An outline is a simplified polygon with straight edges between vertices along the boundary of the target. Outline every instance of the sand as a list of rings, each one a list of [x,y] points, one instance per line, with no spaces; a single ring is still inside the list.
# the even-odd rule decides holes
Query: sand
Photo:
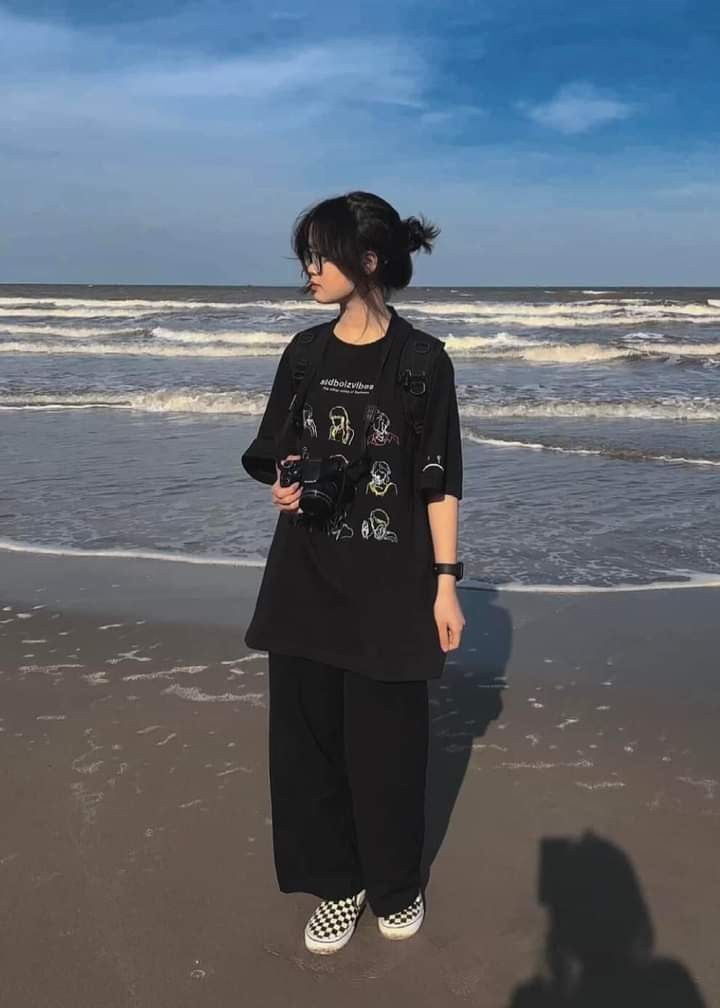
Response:
[[[242,1006],[443,1006],[451,1004],[527,1008],[556,1004],[544,985],[549,920],[562,947],[579,946],[602,967],[573,1005],[712,1005],[720,996],[719,927],[720,774],[719,591],[702,588],[562,596],[460,588],[467,624],[461,649],[450,654],[444,678],[431,687],[432,738],[428,793],[426,922],[416,937],[403,943],[384,940],[368,907],[350,944],[336,956],[315,957],[304,949],[301,932],[317,898],[277,892],[272,859],[266,753],[266,654],[249,652],[242,639],[261,569],[151,561],[2,554],[0,560],[0,749],[2,753],[0,858],[2,950],[0,1004],[20,1008]],[[541,862],[548,838],[575,840],[592,831],[576,858]],[[620,959],[608,974],[613,942]],[[553,913],[538,900],[551,892]]]

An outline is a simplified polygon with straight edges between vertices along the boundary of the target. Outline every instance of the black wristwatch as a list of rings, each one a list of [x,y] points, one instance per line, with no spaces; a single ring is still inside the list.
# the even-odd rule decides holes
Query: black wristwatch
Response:
[[[437,575],[440,574],[454,574],[457,582],[458,581],[463,578],[464,568],[463,562],[451,563],[441,563],[433,562],[433,573]]]

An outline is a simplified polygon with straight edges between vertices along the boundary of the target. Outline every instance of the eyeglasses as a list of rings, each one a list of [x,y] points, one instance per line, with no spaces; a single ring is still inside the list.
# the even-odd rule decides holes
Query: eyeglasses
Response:
[[[319,273],[322,269],[323,256],[320,253],[313,249],[308,249],[303,256],[303,264],[306,270],[308,269],[311,264],[315,266],[315,268]]]
[[[303,264],[306,270],[309,268],[310,264],[314,265],[316,270],[321,273],[322,269],[322,264],[325,257],[314,249],[309,249],[304,253],[303,260]],[[383,257],[378,260],[383,265],[389,263],[389,257]]]

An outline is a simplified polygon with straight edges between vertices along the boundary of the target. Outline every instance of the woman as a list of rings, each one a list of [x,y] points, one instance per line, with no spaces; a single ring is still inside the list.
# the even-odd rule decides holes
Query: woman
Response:
[[[420,333],[425,352],[435,341],[432,370],[425,383],[421,431],[414,425],[411,395],[422,393],[422,383],[411,392],[399,382],[404,344],[419,333],[385,301],[390,292],[407,286],[412,276],[411,251],[429,250],[439,230],[413,217],[403,221],[388,202],[367,192],[353,192],[318,203],[296,221],[292,244],[317,304],[339,304],[338,316],[296,334],[284,349],[258,433],[241,460],[252,477],[272,486],[271,498],[279,513],[246,643],[269,654],[269,768],[275,865],[281,892],[309,891],[322,899],[305,927],[305,947],[319,954],[335,952],[349,941],[366,900],[377,917],[380,934],[395,940],[412,936],[423,923],[424,903],[420,880],[428,738],[428,681],[441,675],[447,652],[459,646],[464,620],[455,585],[463,566],[457,562],[458,503],[462,495],[462,456],[453,366],[440,340]],[[285,475],[287,463],[329,458],[346,481],[332,484],[327,494],[313,493],[311,469]],[[302,376],[297,372],[297,358],[312,344],[316,349]]]

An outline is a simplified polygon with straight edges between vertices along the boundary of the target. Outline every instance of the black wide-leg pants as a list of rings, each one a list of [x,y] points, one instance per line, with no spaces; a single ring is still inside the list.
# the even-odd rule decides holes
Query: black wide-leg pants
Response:
[[[360,673],[301,657],[269,652],[269,763],[274,859],[281,892],[307,891],[324,899],[344,898],[365,888],[371,909],[380,917],[405,908],[419,892],[425,822],[424,811],[429,726],[428,685],[424,680],[393,682],[375,680]]]

